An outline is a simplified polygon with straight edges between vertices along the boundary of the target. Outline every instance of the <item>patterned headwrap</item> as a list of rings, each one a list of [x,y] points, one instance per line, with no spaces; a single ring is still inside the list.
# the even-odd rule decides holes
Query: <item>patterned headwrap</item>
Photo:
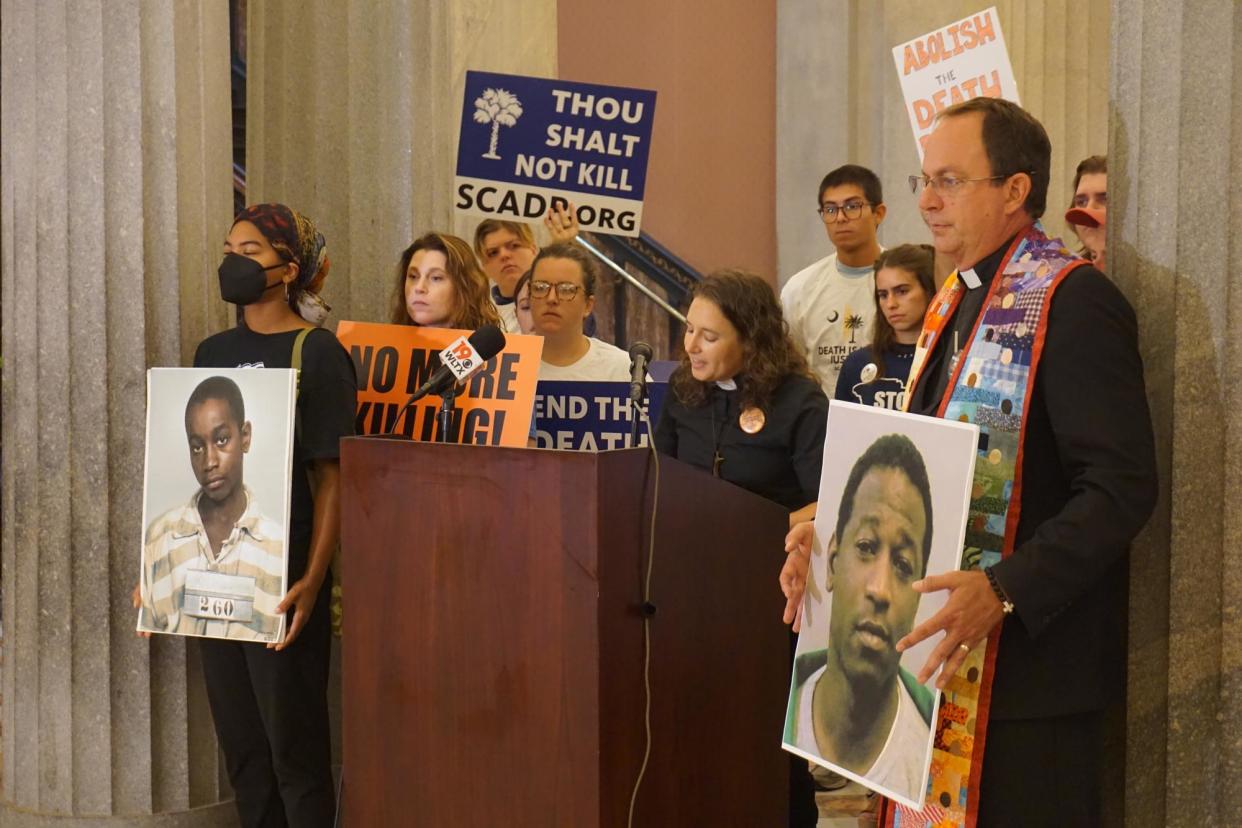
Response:
[[[277,203],[266,203],[248,206],[236,215],[234,222],[247,221],[253,224],[283,258],[298,265],[298,276],[290,286],[289,301],[291,307],[309,321],[321,325],[322,319],[309,318],[310,306],[323,306],[322,316],[326,316],[327,307],[318,296],[330,267],[325,240],[310,219],[285,205]]]

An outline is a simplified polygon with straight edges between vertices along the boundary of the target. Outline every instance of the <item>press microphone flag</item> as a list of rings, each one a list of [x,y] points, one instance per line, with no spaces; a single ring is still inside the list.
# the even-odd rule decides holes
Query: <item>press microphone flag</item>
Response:
[[[458,382],[468,377],[480,364],[486,361],[481,358],[479,353],[467,337],[460,337],[440,352],[441,365],[450,370]]]
[[[427,395],[439,395],[469,375],[501,351],[504,346],[504,336],[497,326],[490,324],[478,329],[467,338],[460,338],[452,343],[440,353],[441,364],[427,381],[412,396],[407,405]]]

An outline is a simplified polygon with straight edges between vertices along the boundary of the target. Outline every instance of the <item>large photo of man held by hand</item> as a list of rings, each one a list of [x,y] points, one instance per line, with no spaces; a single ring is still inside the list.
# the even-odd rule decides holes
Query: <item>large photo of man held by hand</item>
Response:
[[[927,575],[956,570],[960,565],[978,436],[975,426],[835,402],[830,409],[811,564],[790,690],[783,747],[913,808],[922,806],[932,750],[932,724],[940,700],[932,679],[921,685],[914,676],[938,638],[898,653],[897,643],[944,603],[942,594],[921,595],[918,582]]]

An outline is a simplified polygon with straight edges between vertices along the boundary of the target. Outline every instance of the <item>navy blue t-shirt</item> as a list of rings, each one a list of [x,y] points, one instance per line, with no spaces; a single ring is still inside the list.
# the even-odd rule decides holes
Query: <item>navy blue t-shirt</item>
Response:
[[[913,361],[915,345],[895,344],[883,355],[884,371],[869,382],[863,382],[863,373],[868,365],[877,365],[870,346],[857,350],[846,359],[840,371],[833,399],[900,411],[904,405],[905,386]]]

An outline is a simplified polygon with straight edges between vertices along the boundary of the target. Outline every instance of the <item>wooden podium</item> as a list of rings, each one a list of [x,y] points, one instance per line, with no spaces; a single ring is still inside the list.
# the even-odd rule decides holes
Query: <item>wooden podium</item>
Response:
[[[343,662],[343,806],[346,826],[624,826],[645,749],[642,588],[656,475],[650,452],[640,449],[595,453],[432,444],[356,437],[342,446]],[[783,826],[787,820],[789,759],[780,747],[788,685],[789,634],[779,619],[783,603],[777,584],[788,514],[781,507],[670,458],[660,457],[651,599],[651,753],[635,806],[634,826]]]

